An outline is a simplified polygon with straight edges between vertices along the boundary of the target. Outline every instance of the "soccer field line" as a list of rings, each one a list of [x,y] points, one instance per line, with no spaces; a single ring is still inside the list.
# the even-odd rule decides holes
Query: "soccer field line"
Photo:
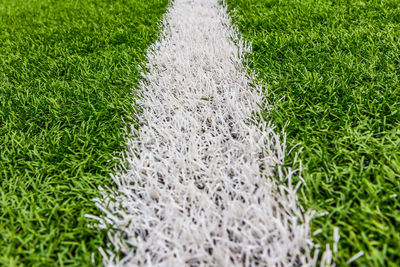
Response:
[[[238,36],[237,30],[233,28],[225,7],[218,4],[219,0],[174,0],[165,15],[161,38],[149,49],[147,70],[140,85],[141,127],[133,130],[122,165],[113,178],[116,184],[115,190],[104,190],[102,198],[96,200],[97,205],[105,214],[104,218],[98,218],[100,228],[113,227],[108,236],[109,248],[101,250],[105,266],[157,265],[168,266],[197,265],[216,266],[257,265],[278,266],[309,266],[315,264],[318,253],[312,241],[309,224],[314,213],[304,210],[298,202],[296,193],[299,184],[292,184],[293,169],[283,167],[285,155],[285,137],[276,133],[272,124],[262,119],[258,105],[267,105],[261,89],[247,72],[243,56],[251,50]],[[331,255],[328,248],[322,259],[326,263],[331,262]]]

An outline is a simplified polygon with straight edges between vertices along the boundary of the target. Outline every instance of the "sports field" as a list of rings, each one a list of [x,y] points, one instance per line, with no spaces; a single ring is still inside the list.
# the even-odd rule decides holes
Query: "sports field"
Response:
[[[81,266],[102,265],[103,259],[97,248],[108,246],[107,230],[93,227],[94,220],[87,218],[87,214],[103,216],[93,200],[101,196],[99,186],[116,188],[110,175],[126,150],[126,133],[129,126],[140,130],[135,107],[139,88],[140,73],[144,67],[148,47],[157,40],[162,29],[161,19],[168,7],[168,0],[85,0],[81,1],[69,0],[0,0],[0,266]],[[262,106],[264,119],[276,125],[278,133],[285,128],[289,150],[297,144],[296,152],[302,146],[302,151],[298,157],[302,162],[301,176],[305,182],[296,194],[305,210],[315,210],[318,215],[310,223],[313,242],[324,248],[329,243],[336,266],[344,266],[355,255],[360,255],[351,266],[400,266],[400,2],[393,0],[350,1],[306,0],[227,0],[228,11],[242,38],[252,43],[252,52],[246,55],[248,70],[257,73],[257,82],[265,88],[270,106]],[[200,99],[211,107],[219,98],[207,95]],[[334,249],[334,229],[339,229],[340,240]],[[291,166],[295,153],[286,156],[285,166]],[[208,3],[212,0],[197,0]]]

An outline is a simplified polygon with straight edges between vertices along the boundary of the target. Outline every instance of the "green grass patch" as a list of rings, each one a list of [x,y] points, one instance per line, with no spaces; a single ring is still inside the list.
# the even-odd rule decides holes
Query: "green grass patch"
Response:
[[[100,0],[0,0],[0,241],[0,266],[90,266],[93,252],[97,265],[101,261],[96,247],[104,245],[105,233],[86,227],[91,220],[85,219],[84,214],[99,214],[91,199],[100,195],[96,187],[113,184],[109,175],[115,163],[113,156],[124,148],[124,122],[131,122],[129,116],[132,111],[132,90],[136,85],[140,75],[139,65],[144,60],[146,49],[157,37],[158,28],[157,24],[166,9],[168,0],[116,0],[112,1]]]
[[[361,250],[366,254],[355,262],[353,266],[400,266],[400,54],[400,2],[393,0],[376,1],[312,0],[227,0],[230,10],[236,9],[235,21],[244,38],[253,42],[253,53],[249,55],[249,60],[263,82],[268,86],[269,98],[276,106],[275,110],[264,114],[281,128],[290,120],[287,130],[289,143],[294,145],[300,142],[304,149],[301,155],[304,169],[303,174],[306,182],[304,203],[306,207],[322,212],[328,211],[329,215],[315,219],[312,226],[314,230],[322,228],[323,232],[315,237],[316,242],[322,244],[333,242],[333,227],[339,226],[341,238],[335,261],[343,267],[347,260]]]

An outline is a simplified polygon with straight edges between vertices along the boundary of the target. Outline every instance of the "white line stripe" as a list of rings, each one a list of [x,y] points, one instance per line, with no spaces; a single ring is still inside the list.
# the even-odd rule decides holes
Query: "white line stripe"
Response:
[[[218,6],[218,0],[175,0],[165,16],[162,38],[148,52],[148,71],[141,86],[142,125],[138,131],[134,130],[136,138],[128,140],[129,150],[125,159],[129,166],[119,171],[114,177],[118,190],[111,194],[103,192],[104,199],[99,199],[97,205],[107,214],[100,227],[111,224],[115,229],[109,233],[109,240],[113,248],[122,252],[122,258],[118,260],[113,251],[103,252],[105,265],[150,265],[165,266],[200,265],[213,266],[254,265],[258,264],[270,266],[310,265],[314,261],[310,255],[312,244],[309,224],[312,214],[303,212],[297,201],[296,191],[289,176],[286,188],[271,177],[278,175],[282,181],[286,172],[280,167],[276,175],[273,168],[284,162],[284,144],[266,121],[256,122],[253,117],[262,101],[261,93],[249,85],[252,81],[242,64],[243,55],[250,50],[238,38],[224,7]]]

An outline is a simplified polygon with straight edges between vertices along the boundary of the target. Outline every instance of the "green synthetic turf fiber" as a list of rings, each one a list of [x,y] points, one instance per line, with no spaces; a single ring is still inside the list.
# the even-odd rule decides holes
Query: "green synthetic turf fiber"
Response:
[[[144,60],[147,48],[157,38],[158,24],[168,4],[168,0],[116,0],[112,1],[100,0],[0,0],[0,266],[90,266],[93,252],[97,265],[101,263],[97,247],[104,245],[105,233],[87,227],[91,220],[84,218],[85,214],[99,214],[91,200],[99,195],[98,187],[113,184],[109,175],[116,162],[112,157],[124,149],[124,122],[135,123],[128,117],[132,111],[133,91],[140,76],[139,66]]]
[[[322,228],[323,232],[315,237],[316,242],[324,245],[333,242],[333,227],[339,227],[341,238],[335,260],[339,266],[345,266],[350,257],[362,250],[366,254],[354,262],[352,266],[400,266],[400,57],[400,2],[392,0],[383,1],[307,0],[226,0],[231,11],[235,10],[234,21],[245,38],[253,43],[253,53],[248,55],[251,66],[259,75],[260,81],[266,85],[269,91],[268,97],[277,107],[271,112],[264,112],[266,116],[281,128],[290,120],[287,128],[288,140],[292,146],[300,142],[304,149],[300,156],[304,169],[302,174],[306,182],[304,189],[305,198],[299,194],[305,207],[330,214],[315,219],[312,226],[314,230]]]

